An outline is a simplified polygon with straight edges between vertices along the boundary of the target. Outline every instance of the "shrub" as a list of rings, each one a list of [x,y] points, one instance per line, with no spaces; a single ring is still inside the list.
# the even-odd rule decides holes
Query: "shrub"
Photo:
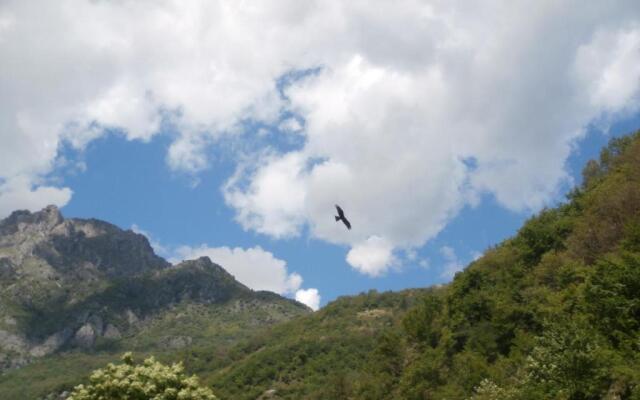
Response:
[[[152,357],[147,359],[141,364],[135,364],[131,353],[126,353],[122,358],[123,364],[117,365],[110,363],[104,368],[94,371],[90,377],[88,385],[78,385],[67,400],[117,400],[121,399],[146,400],[215,400],[216,398],[210,389],[199,386],[197,378],[193,376],[189,377],[184,374],[184,368],[180,363],[167,366],[158,362]]]

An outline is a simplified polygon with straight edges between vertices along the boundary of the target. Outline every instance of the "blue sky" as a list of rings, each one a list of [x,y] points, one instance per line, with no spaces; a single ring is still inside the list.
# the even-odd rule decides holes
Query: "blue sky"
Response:
[[[636,0],[585,3],[574,0],[547,2],[453,2],[401,0],[376,5],[357,0],[240,2],[220,0],[101,1],[71,0],[39,3],[11,0],[0,3],[0,198],[0,218],[17,209],[37,210],[54,203],[69,217],[100,218],[147,235],[160,254],[173,261],[209,255],[251,288],[269,290],[298,299],[315,308],[341,295],[443,283],[486,248],[515,233],[524,220],[543,207],[556,205],[580,178],[580,169],[613,136],[637,129],[640,110],[640,10]],[[333,220],[335,203],[342,205],[354,227],[349,231]]]
[[[97,218],[109,221],[125,229],[136,225],[168,249],[183,245],[196,246],[203,244],[213,247],[223,246],[248,248],[260,246],[286,262],[290,272],[297,272],[303,276],[305,284],[318,289],[322,297],[322,305],[342,295],[356,294],[371,289],[382,291],[426,286],[447,282],[451,278],[441,276],[442,267],[449,261],[440,251],[446,245],[454,250],[460,266],[466,265],[485,249],[513,235],[525,220],[532,215],[532,211],[514,212],[501,206],[490,196],[485,196],[477,207],[465,207],[433,240],[416,250],[421,259],[428,259],[428,266],[424,267],[410,261],[380,277],[368,277],[351,268],[344,259],[349,248],[330,244],[305,236],[282,240],[277,240],[243,229],[234,219],[234,212],[224,201],[220,188],[233,172],[235,164],[215,147],[211,149],[211,166],[197,175],[198,184],[194,186],[194,176],[172,172],[165,162],[167,150],[171,142],[171,132],[154,137],[150,142],[130,141],[122,134],[114,132],[93,142],[81,153],[68,149],[62,153],[71,161],[86,163],[85,171],[61,169],[55,173],[59,180],[74,191],[72,199],[62,210],[67,217]],[[611,137],[628,133],[640,128],[640,115],[621,120],[605,132],[592,128],[584,140],[579,141],[567,162],[567,168],[578,183],[582,167],[588,159],[596,158]],[[564,199],[559,195],[549,206]],[[334,215],[328,213],[325,218],[332,220]]]

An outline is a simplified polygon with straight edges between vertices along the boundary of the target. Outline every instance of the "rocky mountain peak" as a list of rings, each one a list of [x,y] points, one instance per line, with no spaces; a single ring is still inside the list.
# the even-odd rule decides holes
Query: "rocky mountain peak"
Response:
[[[118,340],[155,329],[155,324],[171,324],[190,309],[204,310],[234,326],[238,323],[253,325],[268,324],[308,312],[304,306],[276,295],[253,291],[238,281],[221,266],[204,257],[173,265],[156,255],[145,236],[98,219],[64,218],[57,207],[49,206],[40,211],[16,211],[0,222],[0,370],[18,367],[36,358],[71,348],[90,349],[103,340]],[[169,343],[184,345],[193,339],[181,334],[167,338]],[[164,338],[157,343],[162,347]]]
[[[94,219],[65,219],[56,206],[48,206],[37,213],[24,210],[14,212],[7,218],[0,222],[0,259],[15,266],[14,270],[21,270],[23,265],[41,264],[44,262],[54,270],[41,267],[37,270],[29,270],[33,273],[48,270],[47,276],[75,276],[75,279],[94,279],[105,274],[114,277],[122,277],[160,270],[171,266],[168,262],[155,254],[146,237],[128,230],[123,230],[112,224]]]
[[[210,277],[211,280],[214,281],[219,288],[226,287],[226,289],[245,291],[252,291],[238,280],[221,266],[211,261],[210,257],[203,256],[193,260],[186,260],[176,264],[173,268],[175,271],[184,273]]]
[[[189,267],[202,270],[212,270],[218,273],[221,273],[233,278],[233,276],[226,271],[223,267],[215,263],[207,256],[203,256],[196,259],[183,261],[177,264],[176,267],[181,268],[187,268]]]
[[[29,210],[21,210],[15,211],[8,217],[0,222],[0,234],[14,233],[23,230],[47,232],[51,230],[58,225],[62,223],[64,219],[58,208],[54,205],[49,205],[40,211],[31,213]]]
[[[61,223],[64,219],[60,211],[57,206],[53,205],[49,205],[42,210],[34,214],[37,218],[45,223],[49,226],[55,226]]]

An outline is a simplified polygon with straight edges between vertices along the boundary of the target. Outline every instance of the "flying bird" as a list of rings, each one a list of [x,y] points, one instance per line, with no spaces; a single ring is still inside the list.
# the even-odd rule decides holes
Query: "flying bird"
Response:
[[[335,205],[335,206],[337,210],[338,216],[335,216],[335,218],[336,222],[341,220],[349,230],[351,229],[351,225],[350,223],[345,216],[343,211],[341,207],[337,205]]]

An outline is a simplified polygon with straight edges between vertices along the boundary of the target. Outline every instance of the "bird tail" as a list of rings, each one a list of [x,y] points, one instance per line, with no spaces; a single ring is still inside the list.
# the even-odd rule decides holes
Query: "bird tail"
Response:
[[[335,216],[335,221],[337,221],[335,222],[340,221],[341,218],[339,216]]]

